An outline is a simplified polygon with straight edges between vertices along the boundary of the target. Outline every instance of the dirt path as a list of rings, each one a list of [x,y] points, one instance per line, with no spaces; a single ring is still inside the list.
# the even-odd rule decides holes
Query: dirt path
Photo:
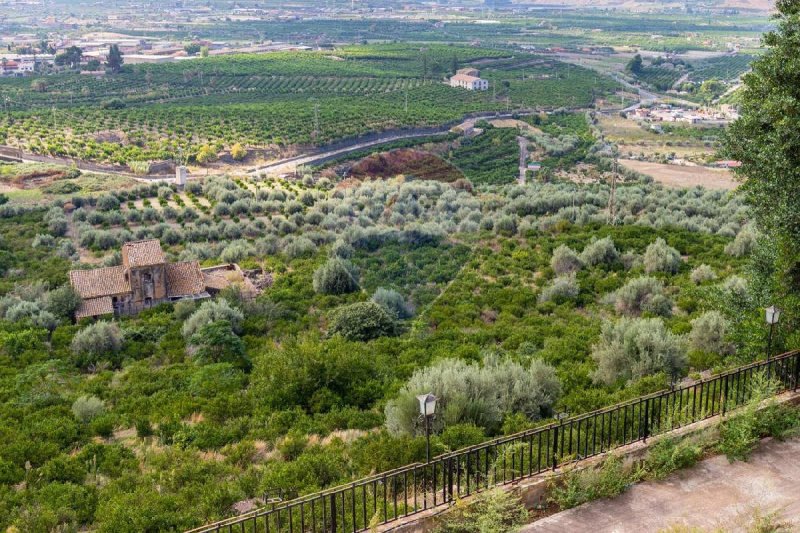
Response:
[[[526,177],[528,154],[528,142],[526,138],[522,136],[517,136],[517,140],[519,144],[520,157],[519,166],[519,172],[518,183],[521,185],[525,185],[526,181]]]
[[[642,483],[635,486],[621,496],[612,500],[599,500],[545,518],[525,527],[523,533],[552,533],[575,532],[610,533],[637,533],[658,532],[673,527],[677,531],[688,531],[692,528],[700,528],[704,531],[749,532],[755,513],[778,513],[783,520],[792,523],[793,531],[800,531],[800,485],[796,482],[800,474],[800,437],[783,442],[766,440],[748,462],[729,463],[725,456],[716,456],[702,461],[693,468],[679,472],[663,481]]]

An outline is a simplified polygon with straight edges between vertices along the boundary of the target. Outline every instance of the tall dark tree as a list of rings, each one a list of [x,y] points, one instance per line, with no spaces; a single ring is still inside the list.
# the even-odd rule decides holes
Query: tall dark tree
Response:
[[[626,67],[628,71],[636,74],[641,72],[643,67],[643,62],[642,58],[640,54],[636,54],[628,63]]]
[[[745,76],[740,101],[740,118],[731,125],[725,137],[723,152],[726,157],[742,161],[737,173],[744,181],[741,188],[752,208],[760,229],[765,235],[770,251],[758,257],[771,257],[769,265],[760,264],[759,271],[773,281],[772,286],[781,294],[773,294],[773,298],[779,298],[782,305],[795,312],[783,313],[788,318],[800,319],[800,186],[800,64],[797,60],[797,54],[800,49],[800,0],[777,0],[776,29],[765,35],[766,52],[752,64],[752,72]]]
[[[459,68],[458,58],[456,54],[454,53],[452,58],[452,62],[451,67],[452,74],[456,74]]]
[[[82,49],[76,46],[71,46],[62,53],[57,55],[55,59],[56,65],[63,66],[67,66],[71,68],[79,68],[82,58]]]
[[[121,70],[124,61],[122,53],[119,49],[118,45],[114,44],[110,46],[108,56],[107,62],[108,66],[112,73],[119,73]]]

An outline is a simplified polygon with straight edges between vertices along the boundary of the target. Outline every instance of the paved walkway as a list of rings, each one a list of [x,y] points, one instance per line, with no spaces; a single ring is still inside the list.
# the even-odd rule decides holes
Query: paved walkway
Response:
[[[635,533],[656,532],[678,525],[701,528],[708,531],[746,532],[757,509],[764,513],[779,512],[782,519],[792,522],[794,531],[800,531],[800,437],[786,442],[770,441],[763,443],[747,463],[739,462],[730,464],[723,455],[707,459],[690,469],[676,473],[665,481],[639,483],[614,500],[600,500],[547,517],[524,528],[523,533],[542,533],[546,532],[573,533],[587,532],[596,533]]]

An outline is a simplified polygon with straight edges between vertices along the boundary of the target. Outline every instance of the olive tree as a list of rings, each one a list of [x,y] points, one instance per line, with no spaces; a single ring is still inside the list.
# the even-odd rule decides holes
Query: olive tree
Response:
[[[329,259],[313,273],[313,287],[315,292],[323,294],[344,294],[357,291],[359,287],[357,272],[354,266],[346,260],[334,257]]]
[[[618,381],[630,381],[661,372],[671,376],[683,372],[687,363],[685,341],[683,337],[676,335],[667,330],[662,320],[657,318],[645,319],[620,318],[617,322],[606,322],[602,328],[600,340],[592,347],[591,357],[598,365],[592,376],[596,382],[611,385]]]
[[[73,338],[71,345],[72,352],[78,359],[79,365],[92,364],[104,359],[111,359],[121,350],[123,342],[123,335],[116,323],[101,321],[90,325],[79,331]]]
[[[455,359],[445,359],[429,367],[417,370],[395,398],[389,401],[385,409],[387,429],[393,434],[414,434],[421,431],[416,422],[418,415],[417,395],[432,393],[438,398],[437,416],[433,423],[434,432],[456,424],[470,423],[484,428],[490,433],[496,433],[502,424],[504,417],[513,413],[521,413],[531,420],[537,420],[551,415],[553,406],[560,396],[561,386],[554,369],[538,359],[524,365],[506,358],[486,356],[482,364]]]
[[[730,324],[726,318],[718,311],[710,311],[703,314],[691,321],[691,331],[689,334],[689,345],[691,349],[703,352],[721,354],[725,355],[731,353],[733,346],[726,338],[730,328]]]
[[[644,268],[647,273],[662,272],[671,274],[676,272],[680,269],[681,259],[679,252],[675,249],[669,246],[664,239],[659,238],[647,247],[643,257]]]
[[[566,245],[560,245],[554,252],[550,263],[553,270],[559,275],[568,274],[580,270],[582,266],[582,262],[577,253]]]

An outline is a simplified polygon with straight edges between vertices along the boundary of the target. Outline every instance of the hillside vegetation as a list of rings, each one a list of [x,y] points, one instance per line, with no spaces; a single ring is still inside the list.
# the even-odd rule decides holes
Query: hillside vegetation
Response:
[[[144,185],[95,196],[62,197],[46,208],[5,204],[0,210],[2,394],[0,525],[27,531],[85,527],[114,532],[186,528],[230,514],[234,502],[254,500],[276,486],[298,495],[424,458],[424,441],[405,400],[423,386],[443,397],[444,414],[436,420],[435,454],[545,422],[556,412],[578,413],[665,387],[671,379],[746,361],[762,350],[750,343],[759,326],[758,293],[739,276],[754,239],[747,211],[737,198],[721,192],[667,189],[635,182],[617,188],[619,225],[606,226],[609,189],[606,185],[542,184],[485,187],[474,192],[435,181],[384,179],[338,188],[322,177],[300,181],[216,178],[190,183],[182,193],[168,186]],[[221,260],[264,269],[274,281],[257,299],[248,300],[232,289],[213,302],[169,304],[113,322],[71,324],[67,317],[75,303],[63,286],[74,263],[118,264],[118,247],[129,239],[158,237],[170,257],[213,264]],[[454,373],[476,383],[467,397],[453,396],[448,386]],[[501,398],[486,381],[520,392]]]

